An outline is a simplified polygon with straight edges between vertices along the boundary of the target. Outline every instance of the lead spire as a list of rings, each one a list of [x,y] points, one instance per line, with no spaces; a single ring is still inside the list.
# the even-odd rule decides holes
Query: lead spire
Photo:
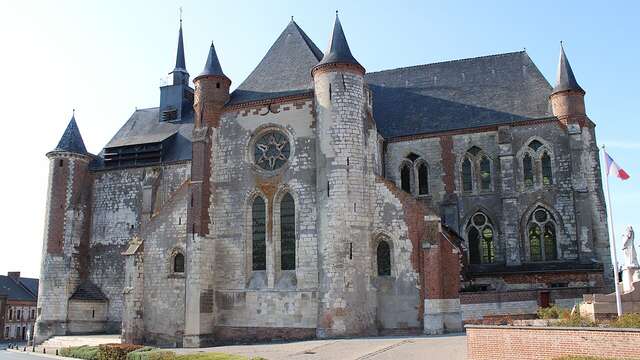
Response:
[[[577,91],[584,93],[584,91],[577,82],[563,47],[563,43],[561,42],[560,56],[559,59],[557,75],[557,81],[552,93],[556,93],[564,91],[572,90]]]
[[[317,66],[328,64],[349,64],[358,66],[362,68],[362,66],[353,56],[351,52],[338,16],[338,10],[336,14],[334,26],[328,49],[324,56]]]
[[[173,85],[182,84],[188,84],[188,80],[189,76],[186,66],[183,41],[182,16],[182,9],[180,9],[180,18],[179,33],[177,50],[176,57],[175,67],[170,74],[173,74]]]
[[[57,145],[53,151],[59,151],[68,152],[85,155],[88,154],[84,143],[76,122],[75,117],[75,110],[74,108],[72,117],[69,123]]]
[[[194,80],[194,81],[199,78],[205,76],[217,76],[226,77],[222,70],[215,48],[212,41],[210,49],[207,60],[205,66],[203,70]]]

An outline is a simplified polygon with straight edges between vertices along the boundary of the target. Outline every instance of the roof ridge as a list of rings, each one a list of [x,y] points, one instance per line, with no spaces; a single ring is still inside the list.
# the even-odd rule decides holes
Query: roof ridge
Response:
[[[474,57],[468,58],[448,60],[435,62],[431,63],[414,65],[382,70],[370,72],[366,74],[374,74],[405,69],[408,69],[424,67],[435,65],[470,61],[489,58],[499,57],[517,54],[527,54],[525,50],[516,51],[510,52],[493,54]]]

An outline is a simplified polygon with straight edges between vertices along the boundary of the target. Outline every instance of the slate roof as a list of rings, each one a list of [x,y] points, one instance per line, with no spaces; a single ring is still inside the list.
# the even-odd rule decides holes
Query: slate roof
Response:
[[[80,300],[103,301],[107,301],[108,299],[104,294],[95,284],[88,280],[86,280],[80,284],[76,290],[69,299],[76,300]]]
[[[212,41],[210,49],[207,60],[205,66],[203,70],[194,80],[200,77],[205,76],[221,76],[226,77],[222,70],[213,42]]]
[[[22,278],[18,278],[18,281],[15,280],[8,276],[0,275],[0,295],[5,295],[9,301],[37,301],[37,295],[38,279]]]
[[[262,100],[304,93],[312,90],[313,85],[310,70],[322,59],[323,54],[298,25],[292,20],[284,30],[254,70],[230,96],[229,105],[237,104],[252,101]]]
[[[560,54],[557,73],[557,78],[555,87],[553,89],[553,93],[570,90],[574,90],[579,91],[584,93],[584,91],[577,82],[563,47],[561,43]]]
[[[79,130],[74,115],[73,115],[67,127],[54,150],[52,151],[63,151],[86,155],[88,154],[86,148]]]
[[[175,66],[172,72],[180,71],[181,72],[187,72],[186,67],[183,40],[182,21],[180,21],[179,35],[177,51],[176,56],[176,61]]]
[[[160,115],[159,108],[137,109],[116,134],[107,144],[105,148],[160,142],[172,136],[174,137],[164,155],[163,162],[167,162],[185,160],[191,160],[192,155],[191,146],[191,140],[193,128],[193,118],[184,118],[180,121],[172,122],[160,121]],[[92,168],[99,168],[103,166],[101,157],[92,163]]]
[[[527,54],[522,51],[474,58],[450,61],[368,73],[365,78],[373,93],[373,110],[378,130],[382,136],[386,138],[509,123],[530,119],[544,118],[552,116],[548,100],[551,91],[551,87]]]
[[[333,30],[328,49],[321,61],[317,64],[319,65],[340,63],[341,64],[351,64],[363,67],[353,56],[351,52],[345,35],[337,13],[336,16]]]

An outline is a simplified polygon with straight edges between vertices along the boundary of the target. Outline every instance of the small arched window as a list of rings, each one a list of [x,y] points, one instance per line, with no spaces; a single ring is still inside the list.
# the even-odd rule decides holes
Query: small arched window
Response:
[[[266,209],[264,200],[260,197],[256,197],[252,206],[252,268],[254,271],[261,270],[266,270]]]
[[[391,276],[391,260],[390,249],[389,244],[385,241],[381,241],[378,243],[376,256],[377,264],[377,270],[378,276]]]
[[[533,160],[531,156],[528,153],[524,155],[523,160],[523,161],[524,183],[526,187],[532,187],[534,182],[533,167]]]
[[[541,165],[542,179],[543,185],[549,185],[553,184],[553,180],[552,169],[551,159],[548,153],[544,152],[541,158]]]
[[[491,186],[491,163],[488,157],[484,156],[483,156],[480,161],[480,175],[481,189],[484,190],[490,190]]]
[[[472,181],[472,163],[470,159],[469,158],[465,158],[462,164],[462,183],[463,191],[467,192],[471,192],[473,188]]]
[[[467,231],[469,247],[469,259],[471,264],[490,263],[495,262],[495,235],[493,227],[487,216],[483,212],[478,212],[472,216],[467,227]]]
[[[557,260],[557,252],[556,229],[555,218],[545,209],[539,206],[532,214],[529,220],[527,228],[529,244],[530,258],[531,261],[548,261]]]
[[[281,256],[281,270],[295,270],[296,266],[296,250],[295,227],[295,205],[293,197],[288,192],[282,199],[280,205],[280,226],[281,242],[280,246]]]
[[[176,273],[184,273],[185,269],[185,259],[183,254],[182,253],[178,253],[174,255],[173,262],[173,272]]]
[[[403,164],[401,168],[400,174],[401,180],[401,189],[406,192],[410,193],[411,191],[411,169],[409,165],[407,164]]]
[[[417,169],[418,175],[418,194],[421,195],[426,195],[429,193],[428,178],[428,170],[427,165],[423,162],[422,162],[418,165]]]

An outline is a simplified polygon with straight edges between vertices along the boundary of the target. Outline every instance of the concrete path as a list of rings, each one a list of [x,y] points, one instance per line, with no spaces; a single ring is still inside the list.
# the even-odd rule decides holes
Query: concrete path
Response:
[[[384,337],[349,339],[331,340],[316,340],[277,344],[251,345],[237,345],[198,349],[176,349],[176,353],[219,352],[241,355],[249,357],[260,356],[270,360],[295,360],[299,359],[312,360],[328,359],[349,360],[362,360],[366,359],[377,360],[442,360],[466,360],[466,338],[465,334],[455,335],[434,336],[426,337]]]

